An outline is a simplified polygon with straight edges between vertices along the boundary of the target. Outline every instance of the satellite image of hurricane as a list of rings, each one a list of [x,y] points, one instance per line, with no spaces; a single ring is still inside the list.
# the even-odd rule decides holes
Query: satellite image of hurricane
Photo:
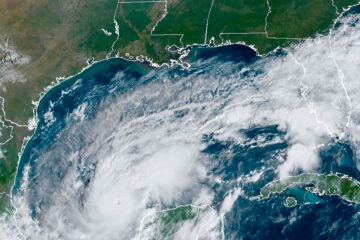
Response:
[[[158,0],[153,1],[75,0],[0,0],[0,240],[232,240],[331,239],[360,240],[360,3],[354,0]]]

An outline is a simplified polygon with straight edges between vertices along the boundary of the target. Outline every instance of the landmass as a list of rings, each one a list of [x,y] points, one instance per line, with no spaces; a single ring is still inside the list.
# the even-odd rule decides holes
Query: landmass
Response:
[[[26,139],[33,133],[36,123],[34,116],[34,108],[45,89],[63,79],[79,72],[91,62],[112,57],[122,57],[128,59],[146,59],[159,67],[163,63],[176,62],[181,63],[180,57],[184,48],[196,45],[217,45],[239,43],[251,46],[260,54],[265,54],[279,47],[285,47],[318,34],[326,34],[333,25],[335,20],[350,6],[357,4],[359,0],[314,0],[310,1],[294,0],[253,0],[249,1],[225,0],[200,0],[195,2],[190,0],[162,0],[156,1],[136,0],[90,0],[86,1],[74,0],[28,0],[24,1],[0,0],[0,7],[3,11],[0,17],[0,85],[1,107],[0,116],[1,138],[0,147],[0,193],[10,193],[14,178],[20,153]]]
[[[345,175],[327,174],[305,173],[302,174],[271,182],[266,185],[261,189],[259,199],[266,199],[275,194],[281,193],[288,189],[295,188],[305,188],[306,191],[317,195],[336,195],[347,201],[356,203],[360,205],[360,183],[353,179]],[[316,200],[310,202],[320,203],[319,199],[312,197]],[[287,200],[288,205],[293,205],[291,199]]]
[[[159,240],[166,239],[174,235],[183,227],[185,223],[189,223],[191,225],[196,225],[202,213],[203,214],[210,210],[210,206],[201,206],[199,207],[191,205],[185,205],[172,209],[156,212],[144,218],[141,224],[139,232],[139,239],[155,239]]]

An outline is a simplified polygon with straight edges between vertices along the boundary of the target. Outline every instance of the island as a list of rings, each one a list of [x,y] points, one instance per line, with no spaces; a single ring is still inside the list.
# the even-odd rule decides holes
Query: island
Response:
[[[281,193],[288,189],[293,188],[303,187],[308,192],[318,195],[336,195],[345,200],[349,202],[360,203],[360,183],[346,175],[332,174],[303,173],[299,175],[273,181],[267,184],[262,188],[261,187],[259,198],[260,200],[267,199],[273,195]],[[295,204],[292,199],[287,199],[286,202],[289,207]],[[323,202],[316,199],[318,198],[314,198],[316,203],[320,203]]]

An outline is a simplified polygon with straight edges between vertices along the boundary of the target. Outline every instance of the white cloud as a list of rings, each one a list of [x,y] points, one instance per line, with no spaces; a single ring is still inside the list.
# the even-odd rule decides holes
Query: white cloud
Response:
[[[16,68],[16,66],[26,64],[30,62],[30,58],[18,52],[15,47],[9,39],[7,35],[1,34],[0,35],[0,52],[5,53],[4,58],[0,60],[0,85],[1,87],[4,83],[15,82],[22,82],[26,81],[26,77],[19,71]]]

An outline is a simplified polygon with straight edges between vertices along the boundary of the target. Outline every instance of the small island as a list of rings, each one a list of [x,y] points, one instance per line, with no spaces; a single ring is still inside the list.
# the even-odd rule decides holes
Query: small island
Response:
[[[293,207],[297,205],[297,200],[293,197],[287,197],[285,201],[285,207]]]

